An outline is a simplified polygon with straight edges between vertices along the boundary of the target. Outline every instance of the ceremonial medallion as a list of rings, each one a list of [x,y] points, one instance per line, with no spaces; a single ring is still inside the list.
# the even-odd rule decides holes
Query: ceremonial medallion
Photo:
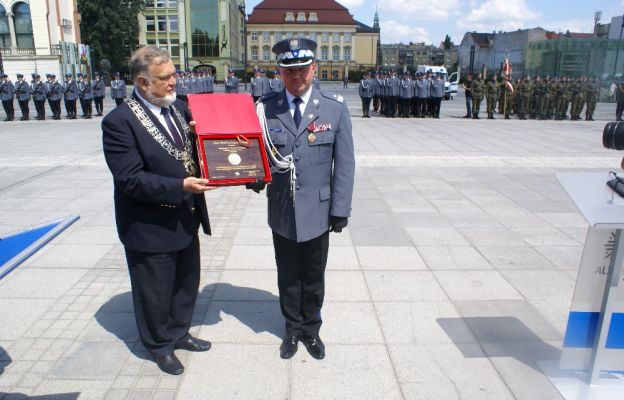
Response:
[[[316,135],[314,133],[310,133],[308,136],[308,139],[309,143],[314,143],[316,140]]]

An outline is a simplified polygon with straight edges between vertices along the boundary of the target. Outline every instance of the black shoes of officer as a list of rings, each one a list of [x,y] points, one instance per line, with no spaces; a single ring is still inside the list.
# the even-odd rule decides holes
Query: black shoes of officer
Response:
[[[186,337],[179,341],[174,345],[174,349],[179,349],[196,352],[203,352],[208,351],[211,347],[211,343],[208,341],[192,337],[189,333]]]
[[[325,357],[325,348],[324,344],[319,336],[317,334],[313,335],[306,335],[302,336],[301,341],[305,346],[309,354],[314,358],[320,360]]]
[[[159,368],[164,372],[173,375],[179,375],[184,372],[184,368],[182,364],[173,352],[161,357],[156,357],[155,360]]]
[[[280,346],[280,357],[283,359],[290,359],[296,354],[298,347],[299,336],[290,336],[285,338]]]

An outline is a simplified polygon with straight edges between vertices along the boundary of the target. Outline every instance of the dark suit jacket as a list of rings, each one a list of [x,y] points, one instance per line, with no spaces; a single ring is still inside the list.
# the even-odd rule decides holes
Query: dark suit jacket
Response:
[[[152,137],[135,116],[128,104],[124,103],[118,106],[105,117],[102,123],[104,156],[114,179],[114,201],[118,233],[121,241],[126,248],[137,251],[160,253],[180,250],[189,245],[196,234],[200,221],[205,234],[211,234],[204,194],[196,195],[183,191],[183,180],[188,174],[180,161],[171,156]],[[190,112],[184,103],[178,100],[173,104],[188,122],[192,119]],[[167,132],[149,110],[144,106],[145,112],[166,137],[170,138]],[[184,131],[172,112],[172,117],[181,133]],[[196,147],[193,144],[193,157],[197,163]]]

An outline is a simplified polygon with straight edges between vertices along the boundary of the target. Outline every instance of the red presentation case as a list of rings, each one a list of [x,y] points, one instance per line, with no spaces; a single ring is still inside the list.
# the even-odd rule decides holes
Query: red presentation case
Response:
[[[258,180],[268,182],[272,179],[265,149],[262,132],[253,101],[249,94],[193,94],[188,96],[189,106],[196,124],[197,147],[202,177],[209,180],[211,185],[219,186],[240,185]]]

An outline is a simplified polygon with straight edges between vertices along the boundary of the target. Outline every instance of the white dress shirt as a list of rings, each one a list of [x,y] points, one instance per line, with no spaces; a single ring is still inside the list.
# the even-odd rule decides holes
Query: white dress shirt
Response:
[[[299,105],[300,112],[302,117],[304,116],[305,109],[308,102],[310,98],[312,90],[312,87],[310,87],[307,92],[299,97],[303,100]],[[289,106],[291,116],[294,118],[295,103],[292,101],[297,97],[293,95],[287,90],[285,90],[287,99]]]
[[[176,142],[169,129],[164,116],[161,112],[162,108],[151,103],[142,97],[138,90],[135,90],[136,95],[141,101],[148,109],[156,117],[175,144]],[[180,139],[181,137],[184,144],[184,136],[178,131],[172,134],[178,134]],[[173,114],[170,110],[170,115],[173,121]],[[176,125],[174,121],[174,127],[178,130],[177,125]]]

